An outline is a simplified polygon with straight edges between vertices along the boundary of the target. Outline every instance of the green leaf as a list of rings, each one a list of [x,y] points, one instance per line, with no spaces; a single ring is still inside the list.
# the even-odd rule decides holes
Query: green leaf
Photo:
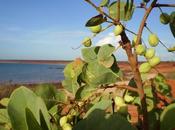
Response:
[[[175,103],[168,105],[161,114],[160,119],[160,130],[171,130],[175,128],[175,121],[174,116],[175,118]]]
[[[83,130],[81,129],[86,130],[135,130],[137,129],[133,127],[125,118],[120,115],[116,113],[112,114],[106,114],[105,111],[97,109],[93,111],[86,119],[82,120],[76,125],[75,126],[73,129],[74,130]]]
[[[175,22],[173,23],[171,23],[169,24],[170,28],[171,31],[174,37],[175,37]]]
[[[133,3],[133,0],[130,0],[130,2],[126,1],[128,2],[121,1],[120,4],[120,20],[125,21],[127,21],[131,19],[134,11],[135,7]],[[116,8],[117,6],[117,2],[113,2],[109,7],[109,13],[112,18],[116,19],[116,17],[118,13]]]
[[[108,5],[110,2],[110,0],[102,0],[100,4],[101,7],[108,6]]]
[[[144,86],[144,91],[146,95],[146,99],[147,107],[148,112],[152,111],[154,108],[156,104],[156,100],[154,96],[152,91],[152,87],[148,86]]]
[[[98,62],[108,68],[110,68],[114,62],[114,60],[113,56],[111,56],[115,50],[115,47],[109,44],[104,44],[106,45],[101,46],[98,53],[97,58],[98,56]]]
[[[79,87],[80,87],[78,82],[80,74],[82,73],[82,70],[85,63],[80,59],[76,59],[76,60],[72,62],[67,65],[66,66],[64,70],[64,73],[65,79],[62,83],[62,84],[65,88],[67,90],[75,95],[75,94]]]
[[[82,52],[83,59],[87,62],[91,62],[97,59],[97,55],[99,48],[100,47],[91,47],[89,48],[83,48],[81,52]]]
[[[171,88],[167,82],[165,77],[161,74],[158,74],[154,79],[154,84],[157,91],[162,93],[163,94],[167,96],[171,96]]]
[[[3,124],[10,123],[9,117],[7,111],[7,109],[0,109],[0,124]]]
[[[39,124],[40,124],[40,116],[39,111],[41,110],[43,114],[45,120],[49,129],[50,129],[50,125],[49,121],[50,117],[45,104],[44,101],[33,92],[29,89],[24,87],[19,87],[21,88],[17,88],[12,94],[10,98],[10,99],[7,109],[8,107],[8,114],[10,118],[12,125],[13,130],[28,130],[27,126],[26,117],[26,108],[30,109],[30,110],[34,115],[34,116]]]
[[[65,92],[65,91],[60,89],[56,94],[55,96],[57,101],[64,102],[68,101],[67,100],[67,96]]]
[[[119,69],[118,69],[114,71],[109,68],[107,68],[104,66],[98,63],[98,61],[93,61],[95,62],[90,62],[87,66],[86,70],[84,76],[85,74],[85,77],[86,83],[90,85],[90,86],[92,85],[96,87],[100,86],[98,85],[103,85],[107,84],[116,83],[120,76],[120,72]],[[115,69],[117,66],[116,64],[116,66]]]
[[[112,101],[110,100],[102,100],[100,101],[95,104],[89,109],[84,117],[85,118],[90,114],[96,109],[103,110],[107,109],[108,107],[112,105]]]
[[[54,105],[49,111],[49,113],[53,116],[57,114],[58,112],[58,105]]]
[[[109,57],[104,60],[100,60],[99,63],[107,68],[109,68],[113,65],[114,61],[114,57],[112,56]]]
[[[48,125],[47,127],[47,122],[46,122],[43,114],[41,110],[39,111],[40,115],[40,121],[42,130],[49,130]]]
[[[86,86],[80,87],[77,92],[76,95],[76,99],[79,100],[85,100],[92,95],[92,92],[96,89],[92,87],[91,87],[87,85]]]
[[[102,46],[101,46],[98,53],[98,58],[99,60],[103,60],[110,57],[113,53],[115,51],[115,47],[110,44],[106,44]]]
[[[85,26],[88,27],[95,26],[101,24],[107,20],[105,16],[104,18],[102,14],[98,14],[100,15],[95,16],[88,20]]]
[[[43,99],[48,109],[49,109],[54,105],[56,104],[56,101],[53,101],[57,98],[56,97],[57,90],[55,86],[51,84],[42,84],[38,86],[37,85],[35,92],[35,93]]]
[[[158,128],[159,124],[159,113],[158,112],[154,110],[155,111],[152,111],[148,112],[149,128],[149,130],[156,130]]]
[[[33,114],[30,109],[26,108],[25,110],[26,114],[26,120],[28,128],[28,130],[42,130],[42,129],[39,124],[35,118],[35,116]]]
[[[75,95],[79,87],[80,87],[77,81],[77,78],[73,79],[67,79],[66,77],[66,79],[62,81],[62,84],[66,90],[67,90]]]
[[[0,125],[0,130],[10,130],[6,128]]]
[[[174,37],[175,37],[175,11],[173,11],[170,15],[170,25],[169,23],[170,29],[171,31]]]
[[[82,71],[82,70],[84,63],[81,59],[76,59],[76,60],[66,65],[65,69],[64,70],[64,74],[65,78],[71,78],[69,79],[73,78],[78,77]]]
[[[3,107],[7,107],[9,100],[9,98],[4,98],[0,100],[0,105],[5,106]]]

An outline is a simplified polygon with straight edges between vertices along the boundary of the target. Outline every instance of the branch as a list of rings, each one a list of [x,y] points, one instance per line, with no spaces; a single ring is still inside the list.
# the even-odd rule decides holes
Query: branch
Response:
[[[137,41],[136,41],[135,45],[138,45],[140,40],[141,40],[141,36],[145,25],[147,19],[150,13],[156,4],[157,0],[154,0],[151,4],[150,6],[146,11],[143,18],[141,23],[139,29],[137,37]]]
[[[115,24],[121,24],[119,23],[121,22],[117,21],[109,15],[102,10],[97,6],[90,0],[85,0],[85,1],[95,8],[99,13],[105,15],[105,16],[113,21],[114,21]]]
[[[175,4],[157,4],[153,7],[175,7]]]
[[[130,90],[130,91],[137,92],[138,94],[138,92],[137,88],[135,88],[125,85],[121,86],[116,86],[117,88]]]

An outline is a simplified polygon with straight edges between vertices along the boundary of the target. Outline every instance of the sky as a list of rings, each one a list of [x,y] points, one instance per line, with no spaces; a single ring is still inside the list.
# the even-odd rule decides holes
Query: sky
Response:
[[[37,60],[71,60],[81,56],[81,50],[83,46],[77,49],[74,49],[80,46],[82,41],[84,37],[93,35],[85,25],[86,21],[93,16],[98,15],[98,12],[83,0],[0,0],[0,59]],[[171,33],[168,25],[164,25],[160,24],[159,19],[160,12],[156,7],[149,16],[147,24],[153,32],[157,33],[158,36],[166,45],[168,47],[175,45],[175,39]],[[111,27],[110,29],[104,32],[100,33],[97,37],[93,38],[93,45],[101,45],[105,43],[109,43],[113,44],[117,46],[116,40],[120,38],[113,35],[113,31],[114,27]],[[144,13],[144,9],[136,9],[133,15],[133,19],[128,22],[125,22],[124,25],[132,31],[137,32],[139,27],[139,24],[142,18]],[[162,60],[175,60],[175,54],[167,52],[165,48],[161,45],[156,46],[157,53],[156,55],[160,56]],[[119,49],[115,54],[118,60],[128,60],[123,50]],[[143,37],[145,43],[149,48],[148,42],[148,38],[149,32],[144,28]],[[170,13],[175,10],[175,8],[161,8],[165,12]],[[173,3],[174,0],[159,0],[159,3]],[[132,40],[133,34],[127,32],[128,37]],[[99,0],[92,0],[98,3],[101,1]],[[106,23],[101,26],[105,27]],[[141,61],[144,57],[140,57]],[[138,0],[135,4],[138,5]]]

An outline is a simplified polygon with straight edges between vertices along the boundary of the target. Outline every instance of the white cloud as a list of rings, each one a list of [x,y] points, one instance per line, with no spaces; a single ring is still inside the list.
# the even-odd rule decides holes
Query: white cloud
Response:
[[[117,45],[118,44],[119,44],[120,39],[121,41],[121,36],[115,36],[114,33],[109,33],[109,34],[98,41],[96,45],[101,46],[105,44],[111,44],[116,47]]]

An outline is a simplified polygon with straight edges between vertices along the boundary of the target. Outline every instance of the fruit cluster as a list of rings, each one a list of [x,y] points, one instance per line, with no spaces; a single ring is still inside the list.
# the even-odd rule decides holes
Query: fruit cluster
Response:
[[[151,69],[153,67],[159,64],[160,62],[160,57],[156,56],[155,55],[155,49],[153,48],[147,48],[143,45],[140,43],[139,45],[135,46],[135,51],[137,55],[142,55],[146,58],[147,62],[142,63],[139,68],[139,71],[142,73],[148,73]],[[152,34],[149,35],[148,40],[149,44],[151,47],[155,47],[157,46],[159,42],[159,37],[158,39],[157,35],[152,33]],[[136,39],[134,39],[133,42],[135,42],[134,40]]]
[[[59,121],[60,125],[61,126],[63,130],[72,130],[72,125],[71,125],[73,118],[73,116],[72,115],[69,115],[61,117]]]
[[[134,36],[134,38],[132,42],[132,46],[135,47],[135,51],[137,55],[140,55],[145,56],[146,60],[147,58],[147,62],[141,64],[139,68],[139,71],[142,73],[146,73],[150,71],[152,67],[153,67],[159,64],[160,62],[160,58],[157,56],[155,56],[155,49],[153,48],[147,48],[143,45],[142,44],[140,40],[140,44],[136,45],[135,45],[137,38],[137,36]],[[159,41],[159,39],[156,34],[151,33],[148,38],[148,41],[151,47],[156,47],[158,45]],[[120,35],[123,31],[123,26],[121,25],[117,25],[114,30],[114,32],[115,36],[116,36]]]
[[[120,97],[121,96],[116,96],[114,101],[116,106],[117,106],[117,112],[121,114],[128,114],[128,107],[126,103],[129,103],[133,101],[134,99],[135,98],[127,94],[125,94],[124,98]]]

